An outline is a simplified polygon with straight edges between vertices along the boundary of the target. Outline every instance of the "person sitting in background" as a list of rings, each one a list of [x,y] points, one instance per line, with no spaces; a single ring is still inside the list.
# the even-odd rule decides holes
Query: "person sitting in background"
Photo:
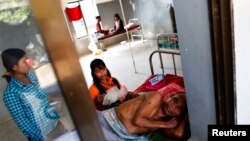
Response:
[[[136,97],[138,95],[132,95],[128,94],[128,92],[127,88],[123,85],[121,85],[117,79],[111,76],[111,75],[104,62],[100,59],[94,59],[91,63],[90,65],[92,78],[93,78],[93,83],[90,87],[89,89],[91,97],[93,100],[96,106],[97,110],[101,111],[110,108],[114,106],[120,102]]]
[[[100,23],[101,21],[101,16],[96,16],[96,22],[97,20],[96,27],[96,31],[97,33],[101,33],[105,34],[105,35],[109,33],[109,30],[103,30]]]
[[[4,68],[5,67],[6,71],[3,77],[7,80],[8,84],[4,92],[3,100],[11,116],[17,125],[24,134],[29,140],[36,141],[51,140],[66,132],[66,130],[62,124],[59,120],[60,116],[56,109],[49,104],[45,90],[46,89],[41,88],[37,79],[35,75],[30,72],[30,67],[27,61],[26,54],[23,50],[15,48],[7,49],[1,53],[1,55]]]
[[[164,133],[166,136],[171,137],[183,139],[186,133],[185,129],[188,121],[187,115],[187,111],[186,98],[184,93],[172,93],[167,95],[163,97],[160,93],[153,91],[145,94],[136,98],[125,102],[115,108],[108,109],[103,111],[97,111],[97,112],[101,126],[104,131],[114,133],[112,138],[122,139],[135,140],[145,141],[143,140],[150,140],[145,134],[158,130]],[[106,137],[107,140],[110,137]]]
[[[114,33],[112,34],[126,30],[124,28],[124,26],[123,21],[121,19],[119,15],[119,14],[116,13],[114,16],[115,24],[113,29],[111,29],[111,33]]]

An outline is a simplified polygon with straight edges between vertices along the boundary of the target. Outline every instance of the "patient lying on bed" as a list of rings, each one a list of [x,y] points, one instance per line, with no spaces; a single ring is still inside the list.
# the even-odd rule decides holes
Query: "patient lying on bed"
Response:
[[[149,92],[149,93],[126,102],[125,102],[116,108],[109,109],[98,113],[99,119],[101,123],[104,133],[108,133],[112,132],[113,136],[108,136],[104,137],[108,140],[112,138],[116,138],[116,140],[122,139],[141,140],[149,140],[148,136],[143,136],[147,133],[158,130],[162,130],[166,135],[171,137],[182,138],[184,135],[185,127],[187,120],[187,110],[185,94],[183,93],[175,93],[169,94],[163,97],[157,92]]]

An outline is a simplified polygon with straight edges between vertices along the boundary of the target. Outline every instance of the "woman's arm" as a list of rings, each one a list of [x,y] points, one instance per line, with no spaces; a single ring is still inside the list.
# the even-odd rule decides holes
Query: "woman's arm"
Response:
[[[89,92],[92,99],[95,100],[96,98],[99,94],[100,93],[98,89],[95,85],[96,84],[92,84],[90,88],[89,87]]]
[[[121,21],[119,19],[116,23],[116,31],[120,29]]]
[[[92,99],[96,105],[102,105],[103,100],[104,98],[104,94],[100,94],[99,90],[98,89],[95,85],[96,84],[92,84],[90,88],[89,89],[90,95]]]
[[[119,20],[117,21],[115,21],[115,26],[113,30],[113,33],[117,32],[120,28],[121,24],[121,21]]]

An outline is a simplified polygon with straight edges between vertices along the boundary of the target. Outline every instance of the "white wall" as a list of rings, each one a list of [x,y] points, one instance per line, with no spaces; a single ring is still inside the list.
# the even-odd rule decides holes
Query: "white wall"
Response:
[[[237,123],[240,124],[250,124],[250,111],[248,107],[250,107],[250,94],[249,96],[250,90],[250,62],[249,64],[250,56],[250,50],[249,43],[250,35],[249,37],[250,31],[250,18],[249,14],[250,10],[250,1],[246,0],[234,0],[233,3],[234,3],[233,8],[234,6],[234,22],[235,44],[235,52],[236,74],[236,85],[237,111]]]
[[[90,41],[89,37],[81,38],[82,39],[77,39],[74,34],[75,34],[75,32],[73,28],[72,23],[71,24],[69,20],[68,22],[68,19],[66,13],[65,14],[65,19],[67,23],[72,36],[72,39],[75,45],[77,51],[79,55],[87,54],[91,52],[88,50],[88,46],[90,42]],[[65,9],[67,5],[68,2],[71,2],[75,0],[61,0],[62,6],[63,13],[64,11],[65,13]],[[84,12],[83,14],[85,14]]]
[[[138,18],[139,19],[141,24],[142,24],[144,37],[149,39],[153,38],[154,39],[158,33],[172,33],[173,31],[171,24],[169,12],[169,5],[173,3],[172,0],[123,0],[123,5],[126,18],[127,22],[130,19],[134,18]]]

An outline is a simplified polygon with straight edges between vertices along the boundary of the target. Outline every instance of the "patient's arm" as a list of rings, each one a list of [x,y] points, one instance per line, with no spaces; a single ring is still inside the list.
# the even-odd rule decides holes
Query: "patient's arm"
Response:
[[[177,126],[178,122],[175,118],[169,121],[163,121],[159,119],[158,120],[154,118],[154,115],[158,112],[162,105],[161,104],[161,96],[160,94],[156,92],[156,93],[148,95],[145,95],[144,100],[140,106],[137,110],[133,119],[133,124],[140,127],[156,129],[159,128],[173,128]]]
[[[166,136],[178,138],[183,138],[185,134],[185,129],[187,128],[185,128],[188,121],[188,117],[187,114],[177,127],[169,129],[161,129],[161,130]]]

